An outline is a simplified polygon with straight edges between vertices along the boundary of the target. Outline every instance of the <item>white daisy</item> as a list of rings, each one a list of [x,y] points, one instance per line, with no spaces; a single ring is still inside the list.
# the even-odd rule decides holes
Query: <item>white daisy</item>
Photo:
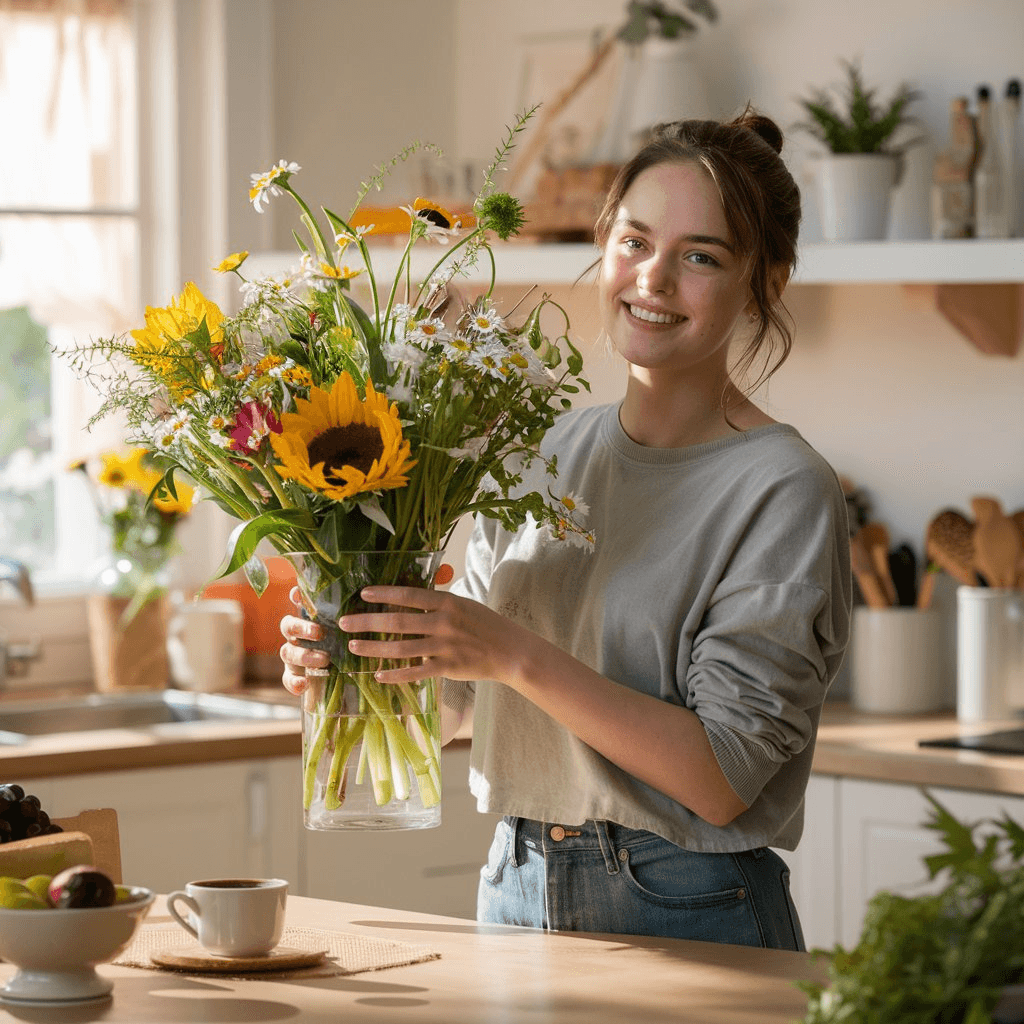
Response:
[[[262,212],[262,205],[272,196],[280,195],[282,191],[277,182],[282,181],[286,182],[291,175],[299,171],[300,167],[297,163],[281,161],[264,174],[254,174],[250,176],[251,185],[249,197],[257,212]]]
[[[469,324],[473,330],[483,335],[490,335],[504,329],[505,325],[502,318],[493,307],[481,307],[477,309],[470,310],[468,317]]]

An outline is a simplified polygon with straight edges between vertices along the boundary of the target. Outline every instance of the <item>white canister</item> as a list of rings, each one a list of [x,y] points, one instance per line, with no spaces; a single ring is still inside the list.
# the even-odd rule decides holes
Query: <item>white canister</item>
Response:
[[[183,689],[208,692],[230,689],[241,685],[244,659],[243,638],[243,608],[239,601],[228,599],[209,599],[184,603],[179,606],[169,621],[167,642],[171,677],[175,685]]]
[[[962,586],[957,589],[957,719],[967,723],[1010,718],[1024,706],[1024,592],[1012,589]]]
[[[865,712],[898,714],[923,713],[940,709],[944,705],[947,678],[943,655],[945,650],[942,618],[938,611],[904,607],[875,608],[858,605],[854,610],[851,641],[851,702],[857,709]]]

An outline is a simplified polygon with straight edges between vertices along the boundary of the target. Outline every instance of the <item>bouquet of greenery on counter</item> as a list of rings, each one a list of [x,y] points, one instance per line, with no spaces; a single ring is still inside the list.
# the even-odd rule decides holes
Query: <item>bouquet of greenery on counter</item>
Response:
[[[938,832],[947,850],[924,859],[931,880],[946,872],[949,881],[940,891],[909,898],[886,892],[877,893],[870,902],[859,943],[853,949],[813,950],[814,956],[828,958],[828,984],[805,981],[796,983],[810,998],[805,1024],[991,1024],[1004,987],[1024,981],[1024,828],[1009,818],[964,825],[929,794],[925,794],[935,811],[927,826]]]

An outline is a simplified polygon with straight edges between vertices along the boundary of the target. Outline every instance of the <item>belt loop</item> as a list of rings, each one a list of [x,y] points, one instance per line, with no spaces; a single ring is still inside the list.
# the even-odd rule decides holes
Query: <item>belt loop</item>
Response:
[[[613,875],[619,873],[619,865],[609,823],[603,820],[595,820],[595,829],[604,859],[608,874]]]
[[[508,816],[506,820],[510,828],[510,832],[508,857],[513,867],[518,868],[521,866],[521,858],[519,854],[519,849],[521,829],[523,819],[518,816]]]

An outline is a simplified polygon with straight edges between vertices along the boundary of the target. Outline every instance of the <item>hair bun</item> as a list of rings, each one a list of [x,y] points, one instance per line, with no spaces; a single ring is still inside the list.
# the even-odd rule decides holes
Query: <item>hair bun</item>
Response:
[[[784,142],[783,133],[776,123],[770,118],[749,108],[735,122],[752,131],[765,141],[777,154],[781,153]]]

